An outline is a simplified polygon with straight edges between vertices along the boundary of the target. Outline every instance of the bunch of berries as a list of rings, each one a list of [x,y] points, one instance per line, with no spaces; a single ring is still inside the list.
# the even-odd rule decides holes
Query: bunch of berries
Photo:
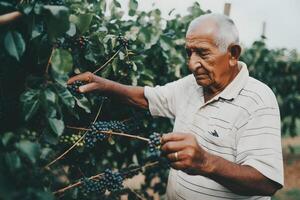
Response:
[[[76,80],[76,81],[72,83],[73,84],[67,86],[68,90],[70,91],[72,95],[78,97],[82,97],[83,95],[83,94],[79,92],[79,87],[85,84],[84,83],[84,82]]]
[[[120,34],[119,34],[117,38],[117,40],[121,46],[125,47],[123,48],[128,48],[129,47],[129,43],[128,39],[123,36]]]
[[[79,134],[73,134],[71,135],[64,135],[59,138],[59,142],[62,143],[69,145],[72,145],[76,143],[81,137],[81,135]],[[85,144],[82,141],[78,143],[77,142],[76,146],[81,147]]]
[[[123,189],[123,184],[122,186],[123,180],[123,178],[119,172],[115,172],[113,173],[110,169],[106,169],[104,173],[104,178],[102,179],[105,186],[107,190],[113,192],[118,191],[122,189]]]
[[[103,181],[104,180],[94,180],[86,178],[82,178],[84,179],[81,179],[82,185],[80,189],[81,189],[82,193],[86,196],[90,193],[92,193],[94,192],[98,194],[103,195],[105,193],[106,189],[105,185]]]
[[[57,39],[55,43],[54,42],[54,47],[59,48],[60,48],[72,51],[85,50],[88,45],[90,42],[86,36],[79,36],[81,37],[76,36],[70,37],[72,36],[65,35],[64,37]]]
[[[156,132],[152,133],[149,137],[150,141],[149,142],[149,151],[151,155],[153,155],[160,156],[161,152],[160,153],[161,139],[161,134],[160,134]]]
[[[112,172],[112,170],[108,169],[106,169],[101,179],[97,180],[90,179],[86,178],[81,179],[82,184],[81,189],[81,190],[84,195],[88,195],[90,193],[95,192],[98,194],[102,195],[104,194],[106,190],[113,192],[119,191],[123,189],[123,180],[124,180],[120,172]]]
[[[133,127],[130,126],[130,124],[124,124],[126,123],[119,121],[113,120],[111,121],[100,121],[93,123],[90,127],[91,131],[88,131],[87,135],[85,137],[85,142],[86,146],[90,148],[95,146],[95,143],[98,141],[102,141],[108,137],[108,134],[102,133],[98,131],[104,131],[123,132],[129,132],[131,131]]]

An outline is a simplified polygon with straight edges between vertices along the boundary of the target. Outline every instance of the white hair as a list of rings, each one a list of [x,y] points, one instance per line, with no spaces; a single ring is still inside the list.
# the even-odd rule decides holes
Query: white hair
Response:
[[[225,52],[226,52],[229,45],[233,43],[235,44],[239,44],[239,34],[237,29],[232,19],[224,15],[220,14],[210,13],[212,14],[208,14],[202,15],[196,18],[190,23],[187,31],[187,35],[198,28],[202,22],[207,21],[205,20],[210,20],[214,22],[216,26],[217,31],[214,31],[214,38],[216,46],[218,47],[220,51]]]

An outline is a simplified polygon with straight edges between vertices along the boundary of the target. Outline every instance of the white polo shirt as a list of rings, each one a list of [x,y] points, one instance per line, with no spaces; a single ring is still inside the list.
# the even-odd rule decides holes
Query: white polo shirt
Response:
[[[252,166],[268,178],[283,185],[283,166],[281,142],[281,129],[279,108],[275,96],[269,87],[263,83],[249,76],[248,70],[245,63],[239,62],[240,71],[233,81],[220,93],[204,104],[203,88],[198,85],[193,75],[189,75],[181,79],[167,84],[163,86],[150,87],[146,86],[144,92],[149,104],[149,108],[152,115],[166,117],[175,119],[173,132],[192,133],[195,135],[201,147],[211,153],[238,164]],[[270,197],[254,196],[243,196],[235,194],[223,186],[216,182],[201,175],[193,176],[187,174],[182,171],[171,169],[170,171],[167,189],[167,195],[170,200],[176,199],[197,200],[234,199],[271,199]]]

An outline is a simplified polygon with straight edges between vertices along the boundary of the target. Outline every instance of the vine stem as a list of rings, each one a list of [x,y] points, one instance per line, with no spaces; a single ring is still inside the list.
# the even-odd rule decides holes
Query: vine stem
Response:
[[[149,139],[144,137],[128,134],[120,132],[107,131],[103,131],[97,130],[96,131],[91,129],[79,127],[67,126],[66,127],[68,128],[78,130],[90,131],[94,131],[98,133],[102,133],[110,135],[115,135],[127,137],[141,140],[148,142],[150,141]]]
[[[14,21],[21,17],[23,15],[22,13],[18,11],[13,11],[15,12],[11,12],[6,14],[0,15],[0,25],[4,25]]]
[[[121,50],[121,47],[114,55],[101,66],[96,70],[92,73],[94,74],[101,70],[110,62],[114,59]]]
[[[43,167],[47,169],[53,164],[62,158],[70,151],[81,141],[82,141],[85,136],[87,133],[86,131],[72,146],[63,153],[48,164],[45,166]]]
[[[50,166],[62,158],[75,147],[76,147],[77,144],[83,140],[87,133],[87,131],[85,131],[85,132],[73,145],[59,156],[45,166],[44,167],[45,169],[49,169]],[[93,122],[96,122],[97,118],[98,118],[101,111],[102,107],[104,101],[102,101],[97,113],[97,114]]]
[[[70,189],[78,186],[82,184],[82,181],[79,181],[75,183],[60,189],[52,193],[54,194],[54,195],[62,193]],[[137,170],[143,169],[154,166],[160,163],[158,162],[160,161],[154,161],[156,162],[152,162],[144,165],[145,166],[135,168],[135,169],[130,170],[130,172],[139,171]],[[102,175],[103,177],[104,173],[100,173],[100,174],[95,175],[88,178],[90,180],[99,179]]]
[[[48,74],[49,67],[51,62],[52,56],[53,56],[54,48],[52,48],[51,53],[46,66],[45,74]]]

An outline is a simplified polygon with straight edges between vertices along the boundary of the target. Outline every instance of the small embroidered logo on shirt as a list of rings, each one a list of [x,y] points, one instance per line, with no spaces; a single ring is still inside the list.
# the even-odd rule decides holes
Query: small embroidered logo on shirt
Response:
[[[214,131],[208,131],[208,133],[216,137],[220,137],[219,136],[216,130],[212,130]]]

